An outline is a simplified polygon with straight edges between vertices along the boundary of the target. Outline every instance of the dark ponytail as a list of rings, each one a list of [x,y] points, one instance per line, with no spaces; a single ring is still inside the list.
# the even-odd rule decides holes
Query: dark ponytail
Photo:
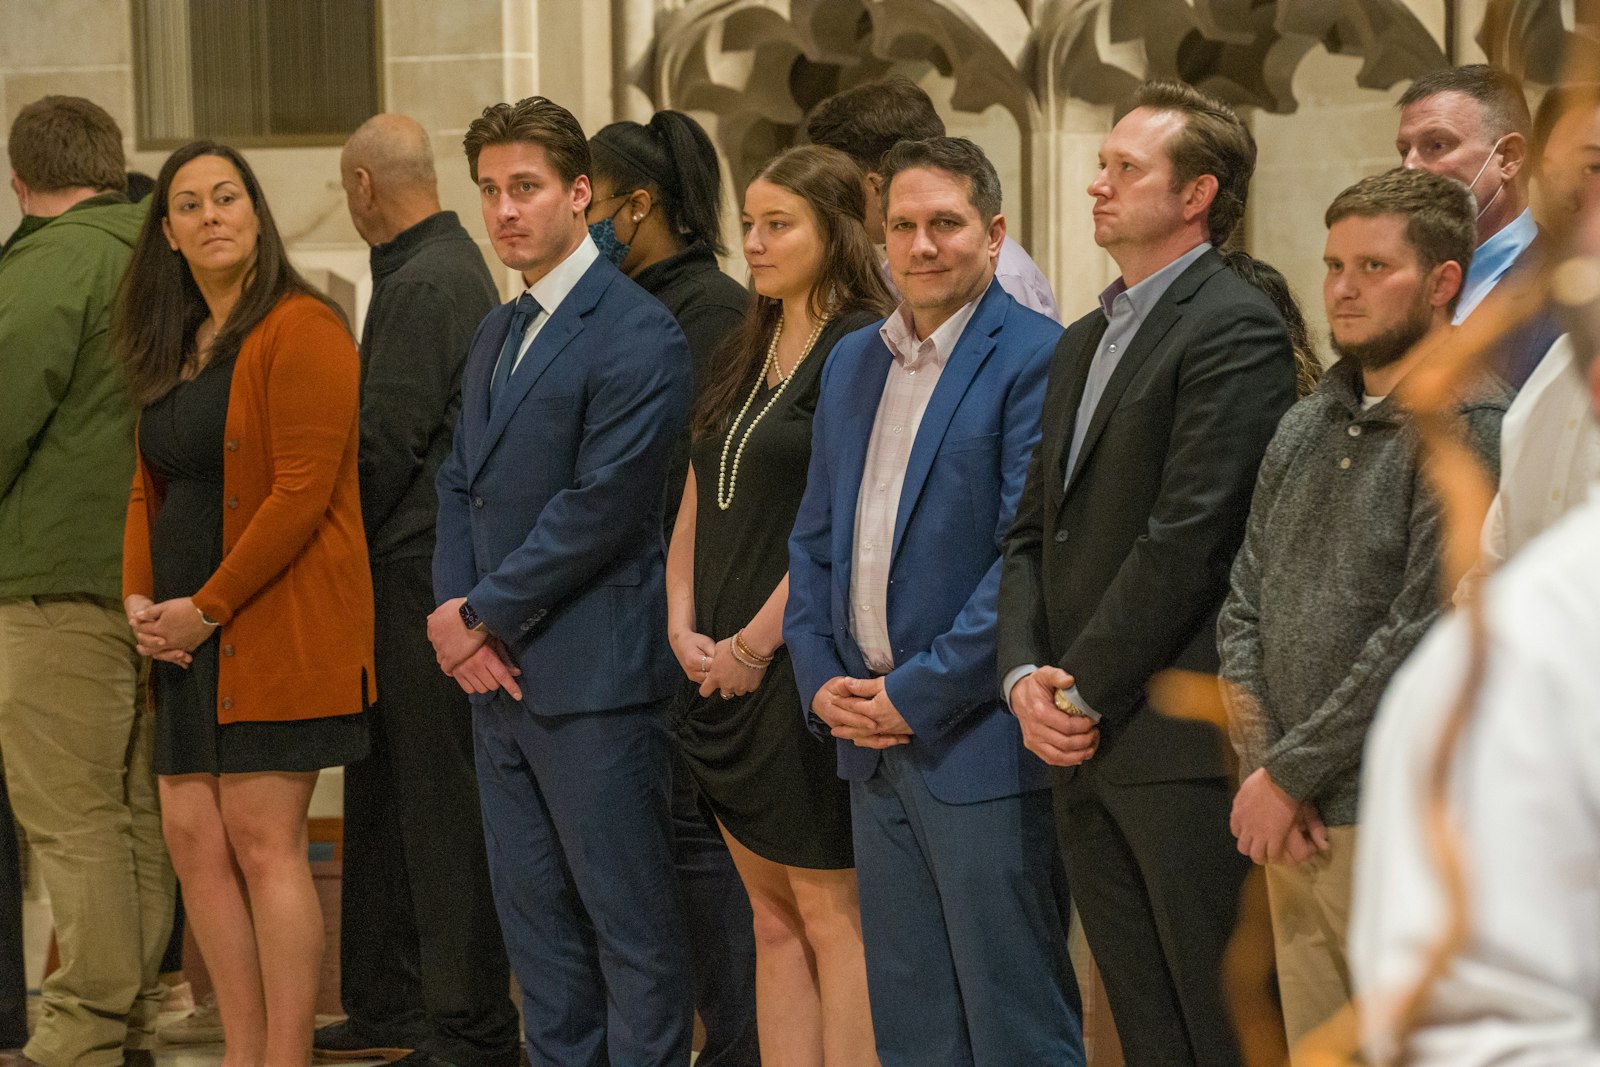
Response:
[[[1309,330],[1297,300],[1287,280],[1276,268],[1239,250],[1219,252],[1227,266],[1242,279],[1259,290],[1270,299],[1284,320],[1294,354],[1296,366],[1297,395],[1302,398],[1314,391],[1324,369],[1311,346]]]
[[[721,256],[726,251],[721,232],[721,180],[715,148],[703,128],[692,117],[677,111],[658,111],[645,126],[628,120],[605,126],[590,139],[594,178],[609,180],[619,192],[646,188],[664,207],[670,228],[688,244],[702,244]]]

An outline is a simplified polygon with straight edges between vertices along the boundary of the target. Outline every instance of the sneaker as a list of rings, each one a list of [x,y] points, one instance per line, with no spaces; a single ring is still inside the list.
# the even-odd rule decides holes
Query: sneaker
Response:
[[[192,984],[186,980],[165,986],[159,1011],[161,1015],[169,1018],[188,1014],[194,1011],[197,1006],[193,996]]]
[[[413,1047],[391,1040],[387,1040],[364,1029],[348,1018],[316,1028],[313,1044],[314,1060],[368,1060],[379,1059],[390,1062],[403,1058],[414,1051]]]
[[[211,994],[203,999],[193,1010],[184,1016],[158,1021],[157,1032],[163,1042],[176,1045],[217,1043],[223,1041],[223,1031],[215,995]]]

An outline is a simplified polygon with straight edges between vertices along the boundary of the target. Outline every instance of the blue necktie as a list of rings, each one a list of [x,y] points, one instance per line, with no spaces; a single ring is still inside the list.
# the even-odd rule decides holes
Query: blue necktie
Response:
[[[530,292],[524,292],[516,302],[509,328],[493,373],[491,385],[491,402],[497,400],[515,365],[528,325],[541,313],[542,308]]]

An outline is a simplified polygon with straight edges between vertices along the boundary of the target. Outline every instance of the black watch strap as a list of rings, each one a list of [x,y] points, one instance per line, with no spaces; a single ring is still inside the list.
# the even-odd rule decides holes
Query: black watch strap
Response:
[[[478,614],[468,601],[464,600],[460,606],[459,611],[460,617],[465,627],[469,630],[477,632],[487,632],[487,624]]]

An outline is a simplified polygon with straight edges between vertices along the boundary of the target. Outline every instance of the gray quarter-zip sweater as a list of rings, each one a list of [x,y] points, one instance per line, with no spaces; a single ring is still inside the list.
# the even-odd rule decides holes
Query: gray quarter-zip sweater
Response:
[[[1442,539],[1441,511],[1419,468],[1419,440],[1407,413],[1392,397],[1362,411],[1359,370],[1347,359],[1328,370],[1317,390],[1285,414],[1263,458],[1243,544],[1234,564],[1218,627],[1222,678],[1243,776],[1264,765],[1274,782],[1297,800],[1313,802],[1327,825],[1352,825],[1357,819],[1360,761],[1366,734],[1389,679],[1426,632],[1440,609],[1439,565]],[[1498,478],[1500,424],[1511,396],[1496,379],[1464,399],[1457,409],[1464,440]]]

